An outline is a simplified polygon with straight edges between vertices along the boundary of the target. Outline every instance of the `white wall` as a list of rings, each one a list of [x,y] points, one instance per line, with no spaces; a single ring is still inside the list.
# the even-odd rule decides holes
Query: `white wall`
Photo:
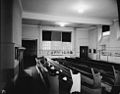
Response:
[[[42,30],[53,30],[54,32],[54,30],[59,32],[60,31],[71,32],[71,40],[70,45],[72,45],[72,50],[71,48],[70,50],[71,47],[66,47],[66,51],[69,50],[75,51],[74,50],[74,44],[73,46],[74,40],[74,29],[71,27],[61,27],[47,26],[41,26],[40,29],[40,44],[39,49],[40,47],[39,52],[42,53],[40,52],[41,48],[40,46],[41,46],[43,42],[42,41]],[[60,57],[73,56],[74,54],[69,55],[71,54],[61,54],[63,55],[61,56],[52,56],[52,55],[49,57]],[[65,43],[62,42],[60,42],[58,43],[62,45],[59,46],[61,46]],[[62,48],[62,47],[59,49],[64,51]],[[54,46],[54,42],[50,42],[53,44]],[[64,48],[66,45],[68,44],[64,45]],[[52,47],[54,48],[53,45]],[[62,53],[62,51],[60,52]],[[39,55],[40,55],[40,54],[39,53]]]
[[[102,54],[100,59],[103,60],[103,58],[107,58],[107,61],[111,62],[120,63],[120,40],[118,36],[120,36],[119,33],[120,35],[120,31],[118,26],[119,26],[117,21],[115,21],[111,26],[110,31],[110,35],[108,41],[107,40],[104,44],[106,45],[106,51],[105,49],[106,53],[110,53],[110,55],[106,56],[102,56]]]
[[[50,30],[61,31],[72,32],[72,38],[71,42],[72,44],[74,40],[73,37],[74,37],[73,34],[73,28],[66,27],[68,28],[64,27],[61,27],[47,26],[31,25],[23,24],[22,29],[23,29],[22,38],[23,39],[29,40],[33,39],[37,39],[38,40],[37,47],[37,56],[41,56],[46,54],[41,54],[42,46],[43,42],[42,41],[42,30]],[[73,48],[74,50],[74,46],[73,44]]]
[[[97,47],[97,43],[98,41],[97,40],[98,36],[97,38],[98,32],[97,33],[98,29],[96,28],[92,29],[89,29],[88,33],[89,35],[89,48],[92,49],[96,49]]]
[[[73,51],[76,53],[72,56],[76,57],[80,57],[79,56],[80,51],[79,53],[80,46],[89,46],[89,48],[93,50],[94,49],[100,50],[99,49],[99,45],[103,44],[102,43],[102,41],[105,45],[106,43],[107,50],[120,50],[120,40],[117,38],[119,30],[118,29],[118,23],[116,22],[112,25],[111,26],[111,34],[109,40],[105,41],[104,41],[103,37],[99,42],[98,39],[100,34],[99,33],[102,29],[101,30],[101,26],[99,26],[95,28],[91,29],[89,28],[83,29],[85,28],[75,28],[77,29],[65,27],[64,28],[59,27],[43,26],[27,25],[23,25],[23,31],[22,38],[25,39],[38,39],[38,56],[40,56],[40,55],[39,51],[41,46],[42,40],[42,30],[59,30],[68,31],[72,31],[72,43]],[[100,56],[99,53],[95,54],[91,53],[90,55],[89,53],[89,57],[93,59],[97,59],[106,60],[114,62],[118,62],[119,61],[119,57],[108,57]]]
[[[90,30],[89,33],[89,48],[94,49],[100,50],[97,54],[89,54],[89,57],[93,59],[103,60],[111,62],[120,63],[120,57],[116,56],[119,54],[120,54],[120,38],[117,36],[120,36],[120,35],[117,34],[120,34],[120,31],[118,27],[118,22],[114,22],[111,26],[110,24],[110,36],[104,37],[102,36],[100,40],[98,41],[99,36],[101,35],[100,32],[103,33],[101,32],[102,28],[101,26],[98,26],[98,28],[93,30]],[[101,54],[101,45],[106,45],[106,50],[103,51],[107,54],[111,53],[111,55],[107,56],[103,56],[105,55]]]
[[[107,38],[102,37],[100,41],[98,42],[98,46],[101,45],[106,45],[106,49],[107,47],[109,51],[111,47],[112,49],[115,48],[116,50],[117,46],[119,49],[120,45],[120,39],[117,37],[120,36],[120,31],[118,26],[118,22],[116,20],[115,23],[114,21],[112,25],[110,25],[110,36],[105,37]]]
[[[72,48],[73,52],[75,52],[72,56],[76,57],[77,55],[79,58],[79,47],[82,46],[88,46],[88,29],[82,29],[84,28],[80,29],[81,28],[75,29],[71,27],[60,27],[46,26],[31,25],[29,25],[23,24],[22,29],[23,29],[22,38],[23,39],[29,39],[27,40],[32,39],[38,39],[38,47],[37,45],[38,49],[38,56],[41,56],[40,52],[42,43],[42,30],[50,30],[63,31],[67,31],[65,32],[71,31],[72,33],[72,38],[71,42],[72,44]]]
[[[120,36],[120,35],[120,31],[119,26],[117,21],[112,24],[114,25],[111,25],[111,30],[109,31],[111,31],[109,44],[108,47],[116,47],[114,48],[119,47],[120,49],[120,37],[119,38],[118,40],[118,36]]]
[[[40,34],[39,36],[39,30],[40,32],[39,26],[35,25],[29,25],[23,24],[22,27],[22,39],[29,39],[27,40],[32,39],[39,39]]]
[[[75,40],[74,38],[75,49],[75,53],[77,54],[74,54],[78,57],[80,57],[80,46],[88,46],[88,29],[81,28],[77,28],[74,35]]]
[[[89,34],[88,38],[89,44],[89,49],[91,49],[91,53],[89,53],[89,57],[93,59],[96,59],[96,55],[97,54],[93,53],[93,49],[97,49],[98,35],[98,28],[97,27],[95,28],[89,29],[88,34]]]

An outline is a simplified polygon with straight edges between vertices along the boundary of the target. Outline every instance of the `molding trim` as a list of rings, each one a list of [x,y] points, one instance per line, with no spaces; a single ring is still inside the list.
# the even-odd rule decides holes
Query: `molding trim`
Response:
[[[23,11],[22,18],[24,19],[28,19],[39,20],[54,21],[58,21],[56,22],[60,21],[72,23],[77,23],[92,24],[96,24],[111,25],[112,24],[112,20],[105,19],[95,18],[91,18],[81,17],[77,18],[69,17],[65,17],[50,15],[42,14],[38,13],[24,12]]]

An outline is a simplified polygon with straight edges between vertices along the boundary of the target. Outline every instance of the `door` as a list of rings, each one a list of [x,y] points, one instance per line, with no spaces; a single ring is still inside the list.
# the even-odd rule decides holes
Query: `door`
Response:
[[[80,46],[80,58],[88,58],[88,46]]]
[[[25,68],[32,66],[36,64],[35,62],[35,58],[37,55],[37,40],[22,40],[22,46],[26,48],[23,55],[24,59],[24,65],[23,63],[24,67]]]

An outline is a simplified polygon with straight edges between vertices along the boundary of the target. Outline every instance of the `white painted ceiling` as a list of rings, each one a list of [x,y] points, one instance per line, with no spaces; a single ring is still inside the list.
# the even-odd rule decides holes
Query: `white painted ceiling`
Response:
[[[106,19],[111,21],[118,18],[118,12],[117,5],[115,0],[21,0],[23,9],[23,12],[26,13],[38,14],[47,15],[53,16],[54,19],[54,16],[61,17],[65,17],[65,18],[67,17],[75,19],[89,18],[90,19]],[[34,18],[34,22],[32,18],[31,19],[26,17],[25,18],[23,17],[25,21],[23,22],[26,23],[32,23],[37,24],[39,23],[40,25],[41,20],[43,21],[42,22],[42,24],[44,20],[47,20],[47,21],[44,22],[44,24],[50,24],[47,18],[46,19],[44,18],[43,20],[41,19],[39,20]],[[83,6],[85,6],[85,10],[84,13],[78,13],[78,9],[79,9]],[[83,24],[82,22],[80,23],[77,22],[78,25]],[[74,20],[73,19],[73,23],[77,23],[76,22],[76,21],[74,22]],[[52,18],[51,16],[51,20],[52,22]],[[39,17],[41,16],[36,16]],[[53,25],[53,22],[52,23]]]

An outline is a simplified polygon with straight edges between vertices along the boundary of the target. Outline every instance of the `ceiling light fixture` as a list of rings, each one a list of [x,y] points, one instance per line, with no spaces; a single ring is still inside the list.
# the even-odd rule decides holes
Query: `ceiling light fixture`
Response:
[[[87,6],[83,5],[82,5],[77,9],[78,11],[78,13],[83,13],[89,8]]]
[[[62,27],[63,27],[69,23],[62,22],[58,22],[55,24],[57,24]]]
[[[91,9],[89,8],[91,7],[86,4],[80,3],[82,4],[77,4],[74,6],[73,7],[75,11],[76,9],[78,13],[84,13],[86,10]]]
[[[84,13],[85,10],[83,8],[79,8],[81,9],[78,9],[78,13]]]

